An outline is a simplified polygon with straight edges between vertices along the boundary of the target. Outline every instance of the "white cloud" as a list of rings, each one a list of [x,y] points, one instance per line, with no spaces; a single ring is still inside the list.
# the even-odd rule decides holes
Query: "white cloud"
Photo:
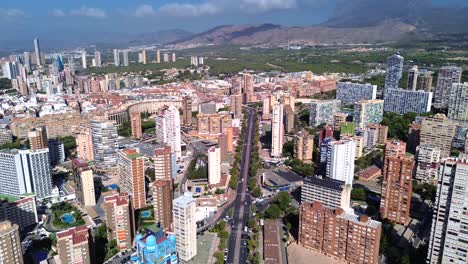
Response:
[[[247,13],[260,13],[272,11],[277,10],[284,10],[296,8],[297,4],[296,0],[241,0],[240,5],[241,11],[243,11]]]
[[[71,16],[81,16],[94,18],[101,19],[107,18],[107,14],[104,10],[97,8],[82,6],[81,8],[68,11],[66,11],[59,9],[53,9],[50,13],[54,16],[60,17]]]
[[[177,17],[192,17],[217,15],[230,12],[235,12],[247,14],[258,13],[263,13],[278,10],[292,9],[297,7],[297,3],[296,0],[239,0],[238,2],[230,0],[206,0],[197,4],[181,3],[171,3],[163,5],[156,9],[150,5],[142,5],[138,6],[134,14],[136,17],[143,17],[161,15],[165,15]]]
[[[53,9],[51,12],[52,15],[54,16],[61,17],[66,16],[65,12],[63,10],[59,9]]]
[[[69,11],[71,15],[79,16],[83,16],[97,18],[104,19],[102,18],[107,18],[107,13],[104,11],[100,9],[83,6],[79,9]]]
[[[25,15],[23,11],[18,9],[8,9],[0,8],[0,18],[5,18],[7,19],[17,17],[22,17]]]
[[[144,4],[136,8],[135,14],[137,17],[141,17],[152,16],[156,14],[156,10],[154,10],[152,6]]]
[[[192,16],[194,17],[208,15],[214,15],[218,14],[222,12],[225,6],[218,5],[218,6],[211,2],[205,2],[198,4],[182,4],[176,3],[163,5],[159,9],[160,12],[173,16],[177,16],[181,17]]]

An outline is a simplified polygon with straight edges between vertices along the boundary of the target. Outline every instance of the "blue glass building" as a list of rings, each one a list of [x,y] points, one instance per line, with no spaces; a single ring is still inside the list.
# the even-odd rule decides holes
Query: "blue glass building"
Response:
[[[153,226],[146,229],[146,235],[138,234],[135,239],[136,247],[136,253],[132,255],[131,259],[134,263],[143,264],[178,264],[178,258],[176,250],[176,237],[173,233],[166,236],[162,230],[155,226]]]

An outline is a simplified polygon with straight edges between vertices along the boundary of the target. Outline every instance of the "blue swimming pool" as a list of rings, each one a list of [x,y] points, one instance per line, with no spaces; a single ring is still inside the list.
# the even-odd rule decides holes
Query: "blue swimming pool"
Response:
[[[141,212],[142,219],[143,218],[149,218],[151,216],[151,212],[149,211],[145,211]]]
[[[61,217],[62,222],[69,224],[73,223],[75,220],[72,214],[68,213],[64,214]]]

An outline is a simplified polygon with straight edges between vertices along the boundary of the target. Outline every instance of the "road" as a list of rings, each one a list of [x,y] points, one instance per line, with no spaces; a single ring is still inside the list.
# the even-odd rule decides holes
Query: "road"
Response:
[[[248,107],[249,115],[247,125],[246,141],[244,143],[244,149],[242,155],[240,171],[241,180],[238,183],[236,198],[234,202],[233,221],[233,227],[229,238],[228,255],[227,263],[232,264],[247,263],[249,253],[247,245],[248,237],[248,232],[245,232],[244,227],[246,227],[250,209],[251,199],[250,194],[246,191],[249,175],[252,141],[253,134],[255,127],[255,117],[256,119],[255,111]]]

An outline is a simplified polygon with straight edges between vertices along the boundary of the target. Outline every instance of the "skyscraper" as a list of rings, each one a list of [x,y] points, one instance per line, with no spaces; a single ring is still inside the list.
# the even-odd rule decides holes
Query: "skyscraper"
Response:
[[[313,100],[310,104],[310,118],[309,125],[315,127],[323,124],[327,124],[332,125],[333,123],[333,117],[336,112],[341,108],[341,101],[337,100]]]
[[[212,147],[208,149],[208,174],[209,184],[211,185],[215,185],[220,183],[221,177],[221,155],[220,153],[221,151],[219,147]]]
[[[379,124],[383,120],[384,102],[383,100],[365,100],[356,102],[355,106],[354,115],[354,119],[357,128],[363,129],[370,125]]]
[[[156,53],[156,61],[158,64],[162,62],[161,61],[160,50],[158,49]]]
[[[222,162],[226,161],[227,155],[227,149],[228,139],[227,134],[226,134],[223,133],[218,136],[218,141],[217,139],[218,146],[220,149],[220,158]]]
[[[373,220],[369,217],[365,215],[358,216],[351,212],[345,211],[342,208],[332,209],[327,208],[318,202],[301,204],[299,211],[299,228],[298,243],[305,248],[311,249],[339,261],[339,263],[360,263],[377,264],[379,260],[379,252],[381,229],[381,223]]]
[[[174,53],[172,53],[172,62],[176,62],[176,54]]]
[[[179,255],[180,260],[187,262],[191,259],[197,254],[196,223],[196,200],[193,198],[191,193],[185,193],[184,195],[177,198],[173,201],[173,210],[174,232],[177,238],[177,243],[176,247]]]
[[[273,107],[272,122],[271,120],[272,126],[271,124],[272,130],[272,137],[271,156],[274,157],[278,158],[282,156],[283,140],[284,135],[283,114],[284,109],[283,104],[278,104]]]
[[[76,198],[82,206],[94,206],[96,203],[94,184],[94,175],[92,170],[86,161],[78,159],[73,159],[73,173],[75,186],[75,190]]]
[[[23,264],[23,257],[22,246],[21,241],[19,236],[18,225],[12,223],[8,221],[0,222],[0,244],[2,245],[0,248],[0,259],[4,264],[8,263]]]
[[[94,55],[95,63],[96,67],[102,67],[102,63],[101,54],[99,51],[95,51]]]
[[[440,109],[448,109],[451,91],[453,84],[462,82],[461,80],[463,69],[460,67],[447,66],[440,68],[438,75],[437,82],[435,89],[434,96],[434,107]]]
[[[92,228],[88,228],[85,224],[81,226],[75,227],[57,233],[57,239],[56,246],[58,255],[61,263],[80,264],[90,264],[94,263],[93,255],[94,245],[92,233]]]
[[[89,161],[94,160],[93,145],[91,133],[91,128],[89,127],[81,127],[79,131],[76,135],[77,153],[78,158],[85,159],[83,160]]]
[[[48,139],[48,145],[50,160],[51,165],[56,165],[64,162],[66,157],[65,154],[64,143],[57,139]]]
[[[438,170],[440,161],[440,151],[438,148],[431,145],[421,145],[416,148],[416,159],[415,178],[421,183],[428,183],[432,184],[436,183]]]
[[[153,160],[154,158],[155,179],[158,180],[172,180],[172,170],[173,166],[172,161],[172,155],[171,147],[167,146],[166,147],[160,148],[156,148],[154,151],[154,155]]]
[[[237,94],[235,95],[231,95],[230,98],[230,110],[233,114],[235,119],[236,118],[242,118],[242,95]]]
[[[306,163],[311,163],[313,158],[314,136],[309,134],[306,130],[302,130],[297,133],[295,139],[295,157],[300,160]]]
[[[156,179],[153,185],[153,193],[154,219],[155,221],[160,223],[162,228],[172,230],[172,225],[173,221],[172,214],[173,208],[172,204],[173,200],[173,184],[171,179],[167,180]]]
[[[449,157],[451,151],[453,139],[454,139],[457,127],[457,123],[450,120],[443,114],[437,114],[432,117],[428,117],[423,119],[421,127],[420,136],[420,145],[431,145],[440,149],[440,158],[443,159]]]
[[[147,64],[147,53],[146,49],[144,49],[142,50],[143,64]],[[127,61],[128,59],[128,52],[127,54]]]
[[[40,46],[39,39],[37,38],[35,38],[34,41],[35,52],[36,60],[37,65],[40,66],[42,65],[42,60]]]
[[[192,100],[190,96],[185,96],[183,102],[182,113],[183,111],[183,122],[184,126],[191,126],[192,124]]]
[[[468,222],[468,215],[467,210],[468,206],[468,202],[466,198],[468,195],[467,187],[468,177],[468,157],[464,155],[459,159],[448,159],[442,162],[438,177],[437,194],[434,204],[433,217],[428,251],[427,262],[431,264],[448,263],[468,263],[468,256],[466,253],[468,246],[468,242],[465,238],[466,229],[464,224]]]
[[[115,239],[117,242],[117,247],[121,250],[126,250],[132,248],[133,238],[135,234],[134,217],[134,209],[131,202],[130,198],[128,194],[124,192],[117,193],[104,197],[104,207],[105,217],[107,225],[108,231],[108,240],[110,241]]]
[[[12,149],[10,150],[4,150],[0,151],[0,193],[18,198],[23,194],[28,193],[35,193],[39,199],[50,197],[52,193],[52,181],[50,173],[49,149],[42,149],[34,151],[28,150],[20,150]]]
[[[337,85],[336,95],[336,99],[341,101],[343,105],[353,105],[358,102],[362,100],[375,100],[377,93],[377,85],[365,84],[346,82],[338,82]]]
[[[132,137],[136,139],[141,139],[142,135],[142,129],[141,118],[141,114],[138,112],[134,112],[130,114],[131,124]]]
[[[419,73],[417,83],[417,90],[423,90],[426,92],[432,92],[433,73],[432,71],[424,70],[420,70]]]
[[[82,68],[85,69],[87,68],[87,60],[86,56],[87,56],[86,50],[83,50],[82,53]]]
[[[414,161],[413,157],[405,156],[405,150],[406,144],[397,142],[388,142],[385,150],[383,174],[382,187],[382,193],[380,205],[380,211],[383,218],[388,218],[391,222],[404,225],[409,221],[409,214],[412,191],[412,181],[414,165]]]
[[[398,53],[395,54],[387,58],[387,70],[385,82],[384,93],[389,89],[399,89],[399,83],[402,77],[403,71],[404,58]]]
[[[180,128],[181,130],[180,121],[180,114],[178,109],[174,106],[170,106],[164,113],[164,119],[166,120],[167,130],[167,143],[171,148],[171,149],[178,159],[182,157],[181,148],[181,135]]]
[[[100,166],[107,167],[112,167],[117,165],[117,158],[116,151],[118,148],[118,138],[117,127],[115,121],[101,120],[91,120],[91,134],[93,150],[94,159]]]
[[[419,74],[418,66],[413,66],[408,72],[408,80],[407,89],[410,90],[416,91],[417,90],[417,86]]]
[[[48,148],[47,130],[45,126],[41,126],[43,127],[39,127],[35,128],[28,133],[28,137],[31,151],[34,151],[42,149]]]
[[[326,163],[326,174],[329,178],[345,182],[345,184],[353,185],[354,175],[354,165],[356,149],[356,143],[351,139],[346,139],[338,141],[332,141],[328,143]]]
[[[448,118],[458,121],[463,122],[468,122],[468,82],[464,83],[454,83],[452,86],[449,98],[448,113]]]
[[[233,127],[228,127],[227,130],[227,152],[232,153],[234,152],[233,135],[234,134]]]
[[[123,53],[123,66],[129,66],[129,63],[128,50],[125,50],[121,53]]]
[[[134,149],[124,149],[122,150],[118,150],[117,153],[119,158],[118,162],[119,170],[119,180],[122,193],[123,192],[130,194],[133,201],[132,204],[135,210],[146,207],[146,200],[145,177],[145,167],[144,165],[145,157],[140,154]]]
[[[400,114],[404,114],[410,112],[419,113],[423,113],[430,112],[432,103],[432,92],[426,92],[422,90],[412,91],[414,90],[394,89],[389,89],[391,88],[385,90],[384,99],[384,111],[389,112]]]
[[[24,56],[23,54],[24,59],[24,63],[23,63],[25,67],[27,72],[31,72],[32,67],[31,66],[31,57],[30,52],[24,52]]]
[[[120,53],[119,55],[120,51],[118,49],[114,49],[113,51],[114,59],[114,65],[118,67],[119,65],[120,67]]]
[[[23,194],[24,198],[17,198],[5,195],[0,195],[0,219],[9,221],[14,224],[18,225],[20,231],[26,230],[26,228],[34,226],[38,223],[38,219],[36,203],[36,196],[33,194]]]

